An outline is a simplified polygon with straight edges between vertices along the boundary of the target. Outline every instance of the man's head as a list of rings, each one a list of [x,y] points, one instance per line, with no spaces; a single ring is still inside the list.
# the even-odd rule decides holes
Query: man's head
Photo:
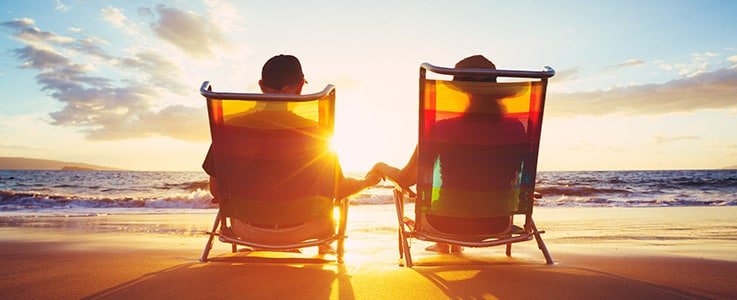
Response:
[[[268,93],[283,93],[300,94],[302,86],[305,82],[300,62],[295,56],[282,54],[273,57],[266,62],[262,69],[261,79],[259,83],[263,92]]]
[[[482,55],[475,55],[463,59],[456,64],[455,68],[461,69],[472,68],[485,69],[489,69],[496,70],[496,66],[490,61]],[[497,80],[496,76],[469,75],[467,76],[459,75],[455,75],[452,81],[468,81],[491,82],[496,82]]]

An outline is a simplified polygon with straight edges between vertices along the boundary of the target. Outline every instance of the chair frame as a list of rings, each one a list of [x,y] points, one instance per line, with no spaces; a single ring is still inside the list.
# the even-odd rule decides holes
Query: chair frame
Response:
[[[347,225],[348,205],[347,198],[333,199],[334,206],[337,206],[340,214],[336,230],[331,236],[319,239],[315,239],[297,243],[287,244],[277,244],[279,245],[258,243],[240,239],[223,229],[227,228],[227,220],[228,216],[224,216],[220,208],[219,208],[211,231],[206,232],[209,236],[200,260],[202,262],[207,262],[209,254],[213,246],[215,235],[222,242],[231,244],[233,253],[237,252],[237,246],[244,246],[267,250],[276,250],[274,251],[293,249],[325,245],[329,245],[337,241],[336,257],[336,261],[341,264],[343,263],[345,234]],[[334,110],[334,105],[336,89],[334,85],[329,84],[321,91],[316,93],[299,95],[283,94],[245,93],[219,92],[213,92],[209,81],[204,81],[200,89],[200,94],[207,99],[208,111],[209,116],[212,108],[211,99],[224,100],[272,101],[304,102],[316,100],[329,95],[332,101],[331,110]],[[211,133],[214,125],[210,121]],[[213,203],[218,203],[219,199],[213,199]],[[331,111],[331,115],[334,115],[334,111]]]
[[[524,227],[507,234],[497,236],[481,241],[470,241],[453,239],[428,232],[416,230],[413,224],[406,222],[407,218],[404,213],[404,194],[415,195],[413,191],[397,186],[394,192],[398,224],[398,230],[400,266],[413,267],[414,265],[411,255],[409,239],[414,238],[425,241],[444,243],[466,247],[486,247],[506,245],[506,255],[511,257],[511,247],[513,243],[529,241],[535,239],[545,258],[546,264],[553,264],[554,262],[541,236],[544,231],[538,230],[532,217],[532,208],[525,215]],[[424,90],[427,71],[443,75],[491,75],[499,77],[539,79],[542,83],[542,90],[540,112],[540,122],[542,127],[542,114],[544,110],[544,105],[548,78],[554,76],[555,72],[551,67],[547,66],[541,71],[500,70],[478,69],[460,69],[440,67],[424,62],[420,67],[420,75],[419,108],[423,105]],[[424,113],[420,110],[419,116],[420,132],[417,136],[421,136]],[[536,174],[537,159],[534,159],[532,170],[536,173],[531,174],[533,185]],[[535,198],[541,198],[540,194],[535,193]]]

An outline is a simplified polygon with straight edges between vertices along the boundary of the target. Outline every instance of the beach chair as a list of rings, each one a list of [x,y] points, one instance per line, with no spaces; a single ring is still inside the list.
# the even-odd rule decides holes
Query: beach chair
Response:
[[[552,264],[553,260],[542,239],[532,217],[534,199],[540,195],[535,193],[537,161],[547,82],[556,72],[548,66],[541,72],[502,70],[444,68],[425,63],[420,66],[418,163],[414,217],[404,214],[405,197],[415,194],[406,187],[397,186],[394,192],[399,230],[399,243],[400,265],[413,266],[410,245],[410,238],[465,247],[485,247],[506,245],[506,255],[511,256],[511,244],[535,239],[548,264]],[[449,76],[496,76],[500,82],[476,82],[444,80]],[[514,215],[525,215],[522,227],[514,225]],[[428,79],[428,74],[437,79]]]
[[[206,98],[212,139],[211,150],[216,172],[211,178],[217,188],[217,196],[213,200],[220,207],[200,261],[206,262],[216,235],[221,242],[232,244],[232,251],[236,253],[238,245],[266,251],[286,251],[308,247],[330,245],[337,240],[336,259],[341,264],[343,260],[344,244],[348,204],[347,199],[336,199],[337,177],[340,173],[337,158],[329,146],[329,140],[333,133],[334,121],[335,89],[333,85],[328,85],[319,93],[298,95],[213,92],[209,82],[204,82],[199,92]],[[327,225],[318,227],[312,232],[303,226],[316,222]]]

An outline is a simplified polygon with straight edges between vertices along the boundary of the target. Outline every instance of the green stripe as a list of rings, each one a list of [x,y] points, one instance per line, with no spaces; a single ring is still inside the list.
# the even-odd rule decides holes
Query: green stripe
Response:
[[[487,217],[506,216],[516,213],[519,207],[519,200],[520,188],[515,188],[510,190],[500,191],[480,191],[458,190],[434,187],[436,188],[418,190],[423,195],[431,194],[431,201],[425,204],[422,211],[435,215],[457,217]]]

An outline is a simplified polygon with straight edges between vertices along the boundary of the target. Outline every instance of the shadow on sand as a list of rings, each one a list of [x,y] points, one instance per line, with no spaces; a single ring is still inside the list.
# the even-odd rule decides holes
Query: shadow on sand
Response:
[[[683,288],[654,283],[653,280],[636,278],[594,268],[585,267],[579,264],[572,265],[558,262],[553,266],[527,259],[504,258],[461,254],[456,256],[442,255],[430,256],[415,261],[416,265],[412,270],[436,286],[448,299],[484,299],[488,298],[505,299],[626,299],[712,299],[688,291]],[[700,264],[704,261],[692,260],[692,264]]]
[[[84,299],[167,299],[171,298],[184,299],[229,299],[238,298],[258,299],[273,298],[277,295],[284,298],[317,299],[337,298],[342,299],[355,299],[345,267],[332,261],[317,257],[273,257],[248,254],[238,254],[227,256],[211,258],[209,263],[192,262],[180,265],[153,273],[147,274],[139,278],[89,296]]]
[[[86,299],[130,299],[195,298],[230,299],[234,298],[265,299],[481,299],[697,299],[729,297],[727,293],[703,291],[697,287],[662,280],[661,275],[651,271],[645,275],[628,273],[625,269],[613,266],[627,264],[609,260],[610,267],[601,268],[595,263],[585,261],[561,262],[551,265],[527,258],[492,257],[475,254],[418,256],[415,268],[403,268],[384,261],[353,262],[349,259],[342,265],[324,258],[283,254],[239,253],[214,258],[208,263],[191,262],[155,272],[86,297]],[[703,260],[682,261],[684,270],[691,270],[704,262]],[[734,270],[736,263],[726,263],[724,271]],[[633,263],[647,265],[648,261],[629,261]],[[649,262],[654,268],[661,262]]]

